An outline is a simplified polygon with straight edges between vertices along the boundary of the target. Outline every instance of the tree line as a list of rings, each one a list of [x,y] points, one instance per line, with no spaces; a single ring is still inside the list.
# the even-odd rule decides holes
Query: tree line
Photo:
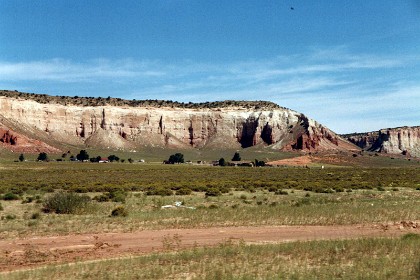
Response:
[[[121,159],[117,156],[112,154],[105,158],[98,156],[94,157],[90,157],[86,150],[82,150],[75,156],[71,155],[69,158],[70,161],[89,162],[87,161],[94,162],[125,162],[125,160]],[[180,164],[185,162],[184,155],[181,153],[176,153],[169,156],[169,159],[164,161],[164,163],[169,164]],[[40,152],[36,160],[46,162],[50,161],[48,154],[44,152]],[[242,159],[239,152],[235,152],[231,160],[233,162],[241,162]],[[257,167],[261,166],[265,166],[265,162],[255,159],[252,165]],[[223,158],[221,158],[217,161],[219,166],[225,166],[229,165],[227,161]],[[63,161],[71,151],[66,152],[68,153],[63,153],[61,159],[57,159],[56,161]],[[25,156],[21,153],[18,159],[20,162],[25,161]],[[133,164],[134,160],[130,158],[126,161]]]

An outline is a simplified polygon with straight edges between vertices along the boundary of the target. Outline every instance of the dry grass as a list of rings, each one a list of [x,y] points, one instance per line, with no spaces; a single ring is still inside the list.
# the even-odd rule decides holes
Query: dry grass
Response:
[[[418,279],[420,275],[420,235],[409,234],[397,239],[371,239],[299,242],[281,244],[259,245],[247,245],[242,242],[235,244],[229,240],[215,248],[196,248],[192,250],[110,260],[106,260],[66,265],[54,265],[27,271],[15,272],[0,275],[5,279],[117,279]]]
[[[143,229],[188,228],[223,226],[294,225],[379,224],[397,223],[404,221],[420,221],[420,174],[418,168],[380,169],[363,169],[335,168],[326,170],[294,168],[225,168],[131,164],[93,164],[47,163],[43,164],[26,163],[4,165],[0,171],[0,195],[12,192],[19,196],[18,200],[1,200],[0,221],[0,238],[9,239],[26,236],[108,232],[129,232]],[[225,243],[216,248],[196,248],[190,251],[150,255],[123,259],[62,265],[0,275],[2,279],[169,279],[332,279],[336,278],[355,279],[415,279],[420,276],[420,238],[416,236],[407,236],[400,239],[363,239],[355,241],[324,241],[269,245],[252,245]],[[120,196],[105,194],[105,202],[91,201],[85,211],[77,215],[42,213],[43,201],[51,192],[59,190],[83,192],[93,198],[113,190],[125,191]],[[150,196],[145,193],[155,188],[165,188],[173,191],[171,196]],[[173,204],[176,200],[196,209],[161,209],[162,205]],[[129,216],[112,217],[110,212],[122,204]],[[194,189],[191,195],[174,195],[179,188]],[[217,196],[206,196],[210,189],[223,194]],[[168,248],[175,244],[168,239]]]
[[[134,164],[27,163],[6,165],[0,171],[1,182],[0,195],[12,192],[19,196],[19,200],[2,201],[0,215],[0,238],[12,238],[17,236],[104,232],[115,232],[147,229],[250,225],[320,225],[378,223],[389,223],[420,220],[420,173],[416,168],[396,169],[363,169],[335,168],[326,170],[294,168],[234,168],[154,165]],[[110,217],[111,211],[121,203],[112,201],[100,203],[93,201],[82,215],[62,215],[41,213],[42,203],[51,191],[62,190],[85,192],[92,198],[101,194],[105,191],[117,190],[126,192],[124,207],[128,213],[128,217]],[[176,201],[182,201],[186,205],[197,209],[161,209],[161,205],[172,204]],[[145,194],[152,190],[173,190],[173,196],[149,196]],[[190,195],[175,195],[177,189],[183,188],[197,190]],[[221,196],[206,197],[205,193],[209,194],[209,190],[215,190],[215,193],[224,192]]]
[[[92,201],[89,210],[83,214],[79,215],[40,214],[34,220],[33,215],[40,212],[42,204],[33,202],[24,204],[20,201],[2,201],[4,210],[0,212],[0,238],[12,238],[18,236],[63,234],[75,233],[114,232],[127,232],[142,229],[182,228],[221,226],[274,225],[316,225],[390,223],[405,221],[420,221],[420,192],[412,189],[403,189],[399,191],[388,191],[360,190],[351,192],[325,194],[321,193],[313,193],[307,198],[308,191],[288,190],[289,195],[279,195],[266,191],[259,191],[252,193],[241,191],[234,191],[215,197],[206,197],[201,193],[184,196],[147,196],[142,193],[132,193],[127,196],[124,207],[128,213],[128,217],[111,217],[111,213],[114,208],[122,204],[117,202],[107,202],[101,203]],[[187,205],[197,209],[161,209],[162,205],[172,204],[176,201],[180,201]],[[6,219],[6,215],[14,215],[16,219]],[[93,197],[98,194],[89,194]]]

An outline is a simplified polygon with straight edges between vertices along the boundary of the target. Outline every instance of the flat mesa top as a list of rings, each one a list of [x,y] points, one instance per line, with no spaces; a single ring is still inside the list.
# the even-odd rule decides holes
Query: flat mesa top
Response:
[[[218,108],[239,107],[249,109],[278,109],[284,108],[270,101],[245,101],[231,100],[208,102],[195,103],[191,102],[186,103],[182,102],[167,100],[129,100],[118,98],[106,97],[108,98],[98,97],[82,97],[76,96],[72,97],[68,96],[53,96],[45,94],[25,93],[16,91],[0,90],[0,96],[14,98],[18,98],[35,101],[39,103],[46,104],[76,105],[81,106],[119,106],[142,107],[155,107],[159,108],[164,107],[181,108],[202,109],[206,108],[211,109]]]

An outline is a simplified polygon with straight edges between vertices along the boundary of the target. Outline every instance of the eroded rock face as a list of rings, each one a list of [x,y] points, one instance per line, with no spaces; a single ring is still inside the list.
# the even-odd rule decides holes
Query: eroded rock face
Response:
[[[32,100],[0,96],[0,111],[4,126],[14,126],[20,133],[36,139],[51,140],[64,144],[129,149],[137,147],[209,148],[245,148],[257,145],[269,145],[275,149],[315,150],[320,149],[354,149],[355,147],[325,127],[299,113],[285,108],[252,110],[238,107],[188,109],[184,108],[125,107],[117,106],[83,106],[52,104],[42,104]],[[19,138],[15,138],[15,142],[19,143]]]
[[[60,150],[49,145],[40,140],[34,139],[29,138],[21,134],[4,127],[0,127],[0,146],[8,149],[14,152],[35,153],[43,152],[52,153],[56,153],[60,151]]]
[[[347,135],[343,136],[346,138],[351,142],[363,149],[368,150],[372,147],[378,138],[379,132],[369,132],[367,133],[362,133]]]
[[[348,140],[362,148],[371,151],[393,154],[401,154],[410,156],[420,157],[420,125],[415,127],[404,127],[396,128],[382,129],[377,132],[372,132],[361,134],[347,136]]]
[[[5,130],[0,128],[0,142],[7,144],[14,145],[18,144],[17,143],[17,136],[13,135],[11,131],[9,130]]]

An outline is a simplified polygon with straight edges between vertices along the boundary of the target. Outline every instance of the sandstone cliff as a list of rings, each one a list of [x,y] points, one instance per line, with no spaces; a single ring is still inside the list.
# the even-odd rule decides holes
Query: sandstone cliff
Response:
[[[415,127],[405,127],[382,129],[377,132],[372,132],[349,135],[345,136],[348,140],[363,149],[370,151],[380,152],[392,154],[401,154],[411,156],[420,157],[420,125]]]
[[[123,102],[118,106],[93,104],[96,106],[85,105],[63,104],[54,101],[43,102],[8,92],[8,94],[0,96],[0,132],[1,143],[17,150],[21,144],[33,141],[43,142],[43,148],[53,150],[56,143],[69,145],[118,149],[135,149],[145,147],[179,148],[183,149],[192,148],[246,148],[257,145],[269,146],[275,149],[294,150],[353,149],[357,147],[338,136],[329,129],[299,113],[292,110],[280,107],[272,103],[250,102],[205,103],[206,105],[194,106],[174,105],[174,103],[165,103],[165,106],[153,104],[148,105],[144,103],[136,106],[130,106]]]

